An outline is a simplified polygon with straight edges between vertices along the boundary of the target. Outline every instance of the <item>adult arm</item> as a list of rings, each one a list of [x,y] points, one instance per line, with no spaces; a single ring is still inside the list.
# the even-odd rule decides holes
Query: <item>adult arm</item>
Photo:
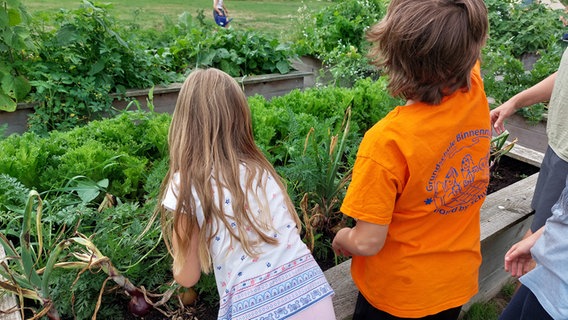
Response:
[[[504,120],[513,114],[518,110],[524,107],[543,102],[549,101],[551,97],[557,72],[555,72],[540,82],[529,88],[517,94],[495,109],[491,110],[490,114],[491,122],[496,132],[499,134],[505,131],[504,124]]]
[[[505,270],[511,273],[511,275],[516,277],[521,276],[527,272],[531,269],[531,264],[532,258],[530,250],[534,245],[543,232],[545,227],[544,226],[531,235],[517,243],[512,246],[505,255],[504,262],[505,266]]]
[[[334,252],[339,255],[352,256],[350,255],[369,256],[375,255],[382,249],[384,245],[388,230],[388,225],[380,225],[358,220],[354,228],[344,228],[338,231],[338,232],[334,238],[332,245]]]
[[[196,223],[190,233],[190,245],[185,254],[183,265],[179,271],[174,273],[174,280],[181,285],[188,288],[194,286],[199,280],[201,273],[201,268],[199,256],[198,254],[199,228]],[[179,248],[177,241],[177,235],[174,227],[174,231],[172,245],[175,253]],[[184,228],[187,217],[183,216],[179,218],[179,222],[182,227],[182,232],[186,232]]]

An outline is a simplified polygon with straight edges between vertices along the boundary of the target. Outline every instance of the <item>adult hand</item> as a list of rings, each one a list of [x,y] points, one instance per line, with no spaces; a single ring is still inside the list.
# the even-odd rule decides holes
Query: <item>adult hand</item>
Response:
[[[497,134],[500,134],[505,131],[504,120],[509,117],[516,112],[516,108],[514,104],[511,100],[507,101],[498,107],[490,111],[490,115],[491,123]]]

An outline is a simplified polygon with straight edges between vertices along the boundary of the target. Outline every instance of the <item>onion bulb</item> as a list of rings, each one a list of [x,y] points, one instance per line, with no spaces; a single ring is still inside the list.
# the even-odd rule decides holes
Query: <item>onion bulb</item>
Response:
[[[194,304],[197,299],[197,292],[192,288],[180,288],[178,295],[178,296],[183,304],[184,305],[189,305]]]
[[[138,291],[137,291],[133,293],[135,294],[131,294],[131,298],[128,304],[128,308],[129,312],[136,316],[145,316],[151,311],[152,307],[144,298],[143,294]]]

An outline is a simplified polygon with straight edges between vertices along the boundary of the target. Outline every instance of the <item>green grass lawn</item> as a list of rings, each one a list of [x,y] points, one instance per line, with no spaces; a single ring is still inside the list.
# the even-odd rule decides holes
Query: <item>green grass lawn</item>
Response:
[[[298,14],[298,9],[305,5],[309,10],[316,11],[331,3],[323,0],[225,0],[225,4],[229,12],[229,16],[233,18],[232,27],[237,28],[249,28],[261,31],[271,35],[284,37],[289,30],[296,24],[295,18]],[[196,16],[199,10],[204,10],[205,16],[212,18],[212,0],[165,0],[161,1],[139,0],[119,0],[115,1],[106,1],[101,3],[111,3],[112,7],[109,11],[112,15],[121,21],[129,22],[134,21],[144,27],[158,29],[163,25],[163,21],[165,16],[175,19],[183,12],[189,12],[192,16]],[[82,0],[22,0],[28,12],[33,15],[42,12],[55,12],[61,8],[70,9],[76,9],[82,4]]]

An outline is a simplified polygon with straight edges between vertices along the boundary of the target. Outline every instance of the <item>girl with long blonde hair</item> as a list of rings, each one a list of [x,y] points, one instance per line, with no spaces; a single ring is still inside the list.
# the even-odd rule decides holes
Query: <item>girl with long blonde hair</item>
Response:
[[[212,68],[193,70],[182,86],[174,112],[168,138],[170,156],[169,171],[162,186],[160,199],[162,215],[162,226],[168,246],[173,257],[173,276],[181,286],[190,287],[196,284],[202,272],[214,271],[220,299],[218,319],[268,319],[272,318],[305,319],[317,315],[319,319],[335,319],[331,298],[333,291],[320,268],[299,235],[300,222],[293,205],[279,176],[254,142],[250,112],[246,97],[236,81],[225,72]]]

